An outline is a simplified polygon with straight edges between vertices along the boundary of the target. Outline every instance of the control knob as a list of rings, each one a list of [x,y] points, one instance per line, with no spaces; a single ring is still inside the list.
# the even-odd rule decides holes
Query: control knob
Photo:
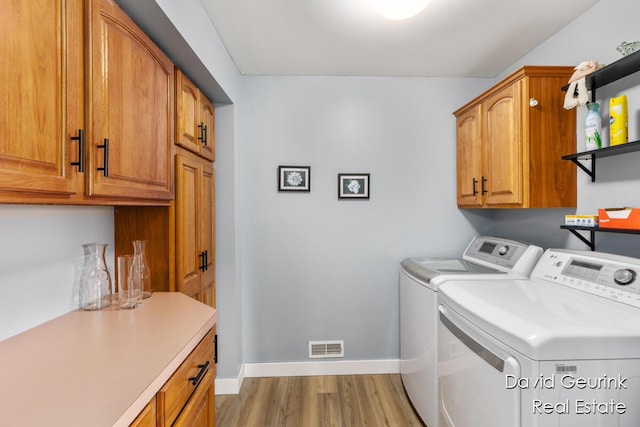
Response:
[[[507,254],[508,253],[510,248],[509,247],[508,245],[503,245],[505,246],[500,247],[499,251],[499,255],[503,256]]]
[[[628,285],[632,283],[635,279],[636,275],[636,271],[629,269],[618,269],[614,274],[614,283],[621,285]]]

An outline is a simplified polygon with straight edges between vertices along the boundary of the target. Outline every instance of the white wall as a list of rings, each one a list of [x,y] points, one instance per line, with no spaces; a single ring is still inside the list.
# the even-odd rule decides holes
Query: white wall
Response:
[[[78,283],[83,261],[83,244],[97,242],[108,243],[106,258],[113,275],[113,208],[103,207],[40,206],[0,205],[0,341],[39,324],[66,313],[78,307]]]
[[[237,123],[235,105],[216,107],[216,124],[215,128],[217,161],[215,165],[216,181],[215,185],[216,195],[216,305],[219,312],[219,319],[217,325],[219,355],[218,360],[217,379],[237,378],[243,361],[242,334],[241,273],[240,264],[241,254],[239,242],[240,230],[239,226],[241,209],[239,193],[239,183],[237,178],[238,160],[235,128]]]
[[[455,120],[451,112],[469,100],[469,93],[487,87],[485,79],[358,78],[352,77],[244,77],[240,111],[241,147],[243,313],[245,362],[306,361],[308,340],[345,339],[345,359],[398,359],[398,263],[407,256],[457,256],[477,230],[456,207],[455,166]],[[337,173],[371,173],[370,201],[337,201]],[[277,193],[277,167],[281,165],[311,166],[311,193]],[[489,225],[483,218],[478,218],[480,228]]]

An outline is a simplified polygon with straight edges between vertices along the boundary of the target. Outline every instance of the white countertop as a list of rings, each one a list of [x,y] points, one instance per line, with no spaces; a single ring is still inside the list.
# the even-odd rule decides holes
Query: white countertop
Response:
[[[53,427],[120,426],[128,426],[217,321],[217,311],[178,292],[172,293],[155,293],[138,308],[131,310],[119,310],[115,301],[110,308],[97,311],[76,310],[15,336],[0,342],[0,424],[15,426]]]

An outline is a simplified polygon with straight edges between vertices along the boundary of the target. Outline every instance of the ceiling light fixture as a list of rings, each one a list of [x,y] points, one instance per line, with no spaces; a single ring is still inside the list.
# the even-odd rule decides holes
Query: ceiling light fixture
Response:
[[[393,20],[401,20],[410,18],[422,12],[426,7],[430,0],[370,0],[370,3],[373,5],[377,12],[386,18]]]

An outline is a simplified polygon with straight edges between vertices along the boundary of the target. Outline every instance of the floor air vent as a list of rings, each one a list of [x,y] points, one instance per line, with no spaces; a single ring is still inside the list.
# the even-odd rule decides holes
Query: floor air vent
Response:
[[[336,341],[309,341],[309,358],[337,358],[344,357],[344,341],[340,340]]]

